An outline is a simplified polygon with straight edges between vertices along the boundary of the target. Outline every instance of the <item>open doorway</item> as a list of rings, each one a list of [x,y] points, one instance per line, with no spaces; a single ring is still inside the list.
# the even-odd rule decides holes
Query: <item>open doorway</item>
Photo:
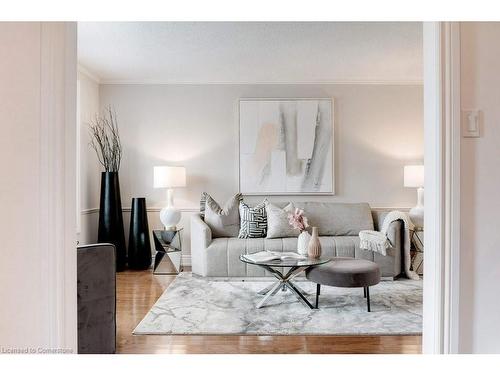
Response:
[[[422,284],[423,228],[410,226],[403,215],[417,204],[417,188],[422,188],[424,148],[422,23],[265,23],[79,23],[79,84],[81,199],[80,244],[98,243],[102,195],[101,166],[89,144],[88,124],[113,120],[102,112],[110,105],[116,116],[123,153],[119,172],[123,249],[131,250],[127,240],[136,241],[134,229],[142,234],[142,242],[134,243],[134,252],[148,249],[154,258],[164,250],[161,261],[168,260],[169,272],[185,271],[178,275],[158,275],[150,269],[117,273],[117,352],[156,352],[167,343],[189,352],[219,351],[284,352],[421,352]],[[344,257],[355,259],[354,266],[374,264],[380,278],[366,290],[337,285],[323,287],[320,309],[308,311],[290,288],[271,296],[262,309],[254,309],[260,321],[243,325],[259,296],[251,291],[268,283],[265,270],[238,258],[264,250],[290,252],[297,248],[297,229],[266,222],[266,232],[257,230],[263,219],[257,214],[273,212],[288,226],[287,205],[304,210],[303,215],[318,229],[323,258]],[[320,108],[324,100],[330,104],[317,110],[313,124],[319,128],[324,120],[332,131],[322,172],[319,190],[293,191],[312,157],[302,156],[314,149],[315,138],[307,124],[308,104]],[[181,214],[175,230],[159,232],[166,226],[161,214],[167,199],[154,167],[185,167],[177,185],[163,184],[164,188],[176,188],[175,206]],[[314,283],[297,278],[298,292],[314,305],[316,289],[309,290]],[[373,239],[370,249],[362,248],[358,232],[367,230],[384,234]],[[186,312],[185,316],[164,315],[156,327],[151,318],[159,311],[174,307]],[[201,205],[215,220],[199,219],[201,193],[211,195]],[[139,204],[131,199],[146,197],[145,215],[135,223]],[[260,185],[248,180],[249,171],[268,180]],[[242,235],[241,217],[248,215],[252,219],[244,225],[254,229]],[[291,127],[298,134],[294,149],[288,145]],[[243,168],[249,160],[260,161],[262,168]],[[270,184],[284,182],[287,195]],[[238,222],[227,222],[232,211],[238,215]],[[394,223],[383,224],[390,212]],[[256,126],[268,132],[260,138]],[[343,326],[333,319],[340,317],[347,324]],[[242,206],[236,193],[244,192]],[[279,315],[274,321],[265,311]],[[365,309],[371,297],[371,312]],[[150,257],[152,268],[159,266]],[[248,290],[235,294],[244,285]]]

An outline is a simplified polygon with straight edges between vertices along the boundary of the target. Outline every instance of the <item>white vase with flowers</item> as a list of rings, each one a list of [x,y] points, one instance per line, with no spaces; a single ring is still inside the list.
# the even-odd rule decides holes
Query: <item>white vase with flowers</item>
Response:
[[[297,248],[297,252],[302,255],[308,255],[308,246],[311,236],[306,229],[309,227],[308,221],[306,216],[304,216],[304,212],[302,209],[296,208],[294,212],[288,215],[289,223],[292,227],[300,232],[298,237]]]

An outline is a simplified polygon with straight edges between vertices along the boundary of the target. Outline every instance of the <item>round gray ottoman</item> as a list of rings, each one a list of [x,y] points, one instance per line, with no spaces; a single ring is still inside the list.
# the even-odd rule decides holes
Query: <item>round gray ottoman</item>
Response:
[[[377,285],[380,281],[380,271],[379,266],[375,263],[367,260],[342,257],[335,257],[328,263],[318,266],[309,268],[306,272],[306,278],[311,281],[317,284],[316,301],[316,308],[318,308],[321,285],[325,285],[339,287],[363,287],[364,291],[364,296],[367,300],[367,308],[370,313],[370,307],[369,286]]]

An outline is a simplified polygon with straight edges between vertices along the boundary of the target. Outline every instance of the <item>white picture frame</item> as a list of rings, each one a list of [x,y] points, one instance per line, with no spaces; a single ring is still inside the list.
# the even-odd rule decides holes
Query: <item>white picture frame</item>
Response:
[[[334,98],[241,98],[238,103],[239,117],[239,152],[239,191],[245,195],[335,195]]]

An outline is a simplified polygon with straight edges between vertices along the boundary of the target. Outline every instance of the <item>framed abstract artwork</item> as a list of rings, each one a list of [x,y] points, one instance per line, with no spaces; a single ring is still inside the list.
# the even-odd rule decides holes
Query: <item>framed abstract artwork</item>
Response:
[[[334,194],[334,126],[333,99],[328,98],[311,99],[240,99],[239,106],[239,175],[240,193],[248,195],[297,195]]]

